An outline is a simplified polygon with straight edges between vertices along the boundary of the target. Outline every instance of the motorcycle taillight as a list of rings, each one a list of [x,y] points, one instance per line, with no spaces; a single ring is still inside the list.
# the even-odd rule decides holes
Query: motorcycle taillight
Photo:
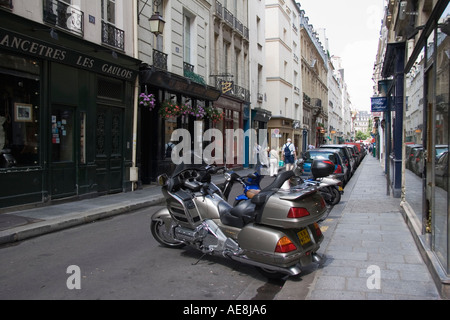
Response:
[[[314,223],[315,230],[316,232],[316,236],[319,237],[322,235],[322,232],[318,223]]]
[[[294,207],[290,209],[287,217],[290,218],[300,218],[305,217],[310,215],[309,211],[305,208],[300,208]]]
[[[285,236],[278,240],[275,250],[275,252],[281,253],[285,253],[297,250],[297,248],[294,244],[289,238]]]

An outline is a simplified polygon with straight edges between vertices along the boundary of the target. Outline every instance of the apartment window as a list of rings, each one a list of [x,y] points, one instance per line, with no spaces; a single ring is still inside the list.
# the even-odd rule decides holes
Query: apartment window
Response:
[[[223,69],[225,73],[228,73],[229,67],[229,56],[230,44],[226,42],[224,42],[223,51],[224,49],[224,57],[223,61],[224,65],[224,69]]]
[[[115,25],[116,21],[115,17],[116,17],[115,13],[116,7],[116,0],[101,0],[102,8],[102,20],[111,24]]]
[[[184,62],[192,63],[191,62],[191,18],[185,15],[184,18]]]

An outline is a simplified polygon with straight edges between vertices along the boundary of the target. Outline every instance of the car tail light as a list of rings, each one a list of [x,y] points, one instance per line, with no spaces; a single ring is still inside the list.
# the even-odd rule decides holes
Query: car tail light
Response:
[[[335,166],[337,167],[334,173],[336,174],[341,173],[342,173],[342,167],[339,165]]]
[[[305,208],[300,208],[294,207],[290,209],[287,217],[290,218],[300,218],[305,217],[310,215],[309,211]]]
[[[297,248],[294,244],[288,237],[285,236],[278,240],[276,247],[275,252],[282,253],[286,253],[297,250]]]

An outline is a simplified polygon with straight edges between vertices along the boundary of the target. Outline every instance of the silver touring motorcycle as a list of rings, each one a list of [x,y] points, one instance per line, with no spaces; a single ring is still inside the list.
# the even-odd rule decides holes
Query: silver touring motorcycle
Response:
[[[295,174],[291,171],[282,172],[272,183],[250,199],[234,207],[227,202],[222,190],[211,181],[211,175],[225,168],[207,165],[192,165],[180,164],[175,169],[171,177],[166,174],[157,177],[166,201],[166,207],[155,213],[151,220],[151,231],[153,236],[161,245],[172,248],[180,248],[186,245],[192,246],[205,254],[217,255],[257,267],[267,278],[278,278],[297,275],[301,272],[301,268],[314,262],[319,264],[322,259],[317,253],[323,238],[318,222],[326,212],[327,208],[323,198],[315,187],[307,186],[303,189],[289,188],[289,181]],[[335,169],[322,166],[313,169],[325,176]]]

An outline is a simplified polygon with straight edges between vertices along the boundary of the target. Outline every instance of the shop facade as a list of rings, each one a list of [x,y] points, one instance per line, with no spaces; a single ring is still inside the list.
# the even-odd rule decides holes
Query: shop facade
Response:
[[[133,86],[138,73],[139,61],[119,53],[112,55],[112,51],[65,32],[58,32],[48,27],[0,9],[0,86],[1,90],[0,111],[0,178],[2,182],[0,189],[0,208],[52,202],[60,199],[85,197],[125,191],[131,189],[129,174],[132,152]]]
[[[138,135],[139,139],[137,161],[140,173],[139,183],[144,185],[154,183],[161,173],[171,173],[175,167],[171,154],[172,148],[183,140],[173,140],[173,133],[178,129],[186,129],[190,134],[192,150],[195,142],[203,142],[203,134],[206,130],[214,128],[221,130],[228,127],[232,128],[241,124],[242,118],[241,105],[221,103],[218,100],[221,95],[221,91],[213,87],[193,81],[185,77],[168,72],[155,66],[141,68],[140,75],[141,92],[154,97],[155,103],[154,108],[139,107],[138,126]],[[182,107],[186,106],[193,110],[214,110],[215,117],[210,114],[180,114],[174,113],[174,116],[169,116],[163,111],[168,105]]]
[[[396,32],[397,37],[403,36],[406,41],[387,44],[382,76],[387,79],[378,82],[386,93],[387,111],[383,113],[383,119],[379,122],[385,140],[386,170],[392,193],[401,195],[401,204],[416,241],[439,289],[444,297],[450,297],[450,201],[448,189],[450,183],[448,150],[450,141],[450,134],[448,122],[449,117],[450,73],[450,6],[447,1],[437,1],[432,7],[426,1],[408,2],[405,8],[398,12],[394,6],[392,13],[397,13]],[[406,23],[416,21],[414,17],[410,20],[404,19],[405,12],[413,12],[418,16],[417,21],[424,21],[423,25],[413,29]]]

